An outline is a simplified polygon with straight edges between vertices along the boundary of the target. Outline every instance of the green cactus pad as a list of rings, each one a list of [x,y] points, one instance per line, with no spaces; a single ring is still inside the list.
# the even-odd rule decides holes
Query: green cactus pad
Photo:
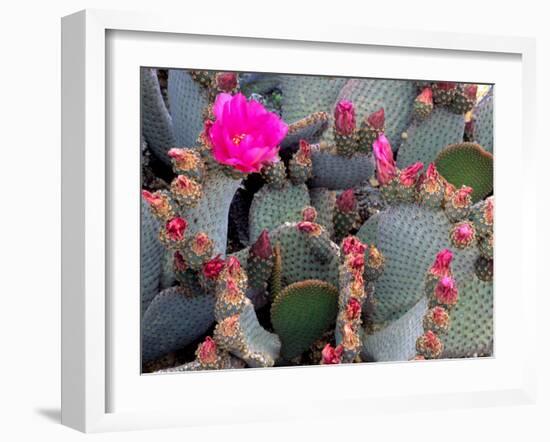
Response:
[[[290,185],[290,184],[280,189],[276,189],[270,186],[263,186],[254,196],[250,209],[249,216],[250,238],[250,244],[254,243],[264,229],[271,231],[285,222],[299,221],[303,218],[301,212],[305,207],[310,205],[309,193],[306,185]]]
[[[288,133],[281,143],[283,148],[297,144],[301,140],[305,140],[311,143],[318,141],[321,136],[328,126],[329,116],[324,112],[316,112],[301,119],[289,125]]]
[[[326,149],[312,151],[313,175],[311,182],[311,187],[324,187],[333,190],[342,190],[351,188],[368,179],[373,176],[375,170],[372,158],[372,155],[356,154],[350,158],[344,157],[337,154]]]
[[[451,225],[443,211],[439,210],[435,211],[413,204],[400,204],[389,208],[377,215],[376,238],[374,244],[385,257],[385,270],[376,283],[376,290],[373,297],[374,307],[371,319],[376,325],[398,319],[413,307],[423,295],[425,273],[432,264],[435,256],[441,250],[447,248],[453,251],[453,272],[459,284],[474,277],[474,264],[479,252],[474,245],[461,250],[451,247],[449,236]],[[361,228],[356,236],[365,243],[366,229]]]
[[[407,137],[401,144],[397,157],[397,166],[402,169],[413,163],[418,161],[423,162],[426,167],[430,163],[436,159],[438,153],[447,145],[461,142],[463,138],[465,123],[463,115],[459,115],[452,113],[441,107],[437,107],[426,120],[420,122],[415,120],[407,130]]]
[[[141,207],[141,257],[140,261],[141,265],[140,276],[141,286],[141,312],[142,316],[154,297],[157,295],[161,278],[162,266],[162,258],[164,253],[164,249],[158,238],[159,224],[157,220],[152,214],[148,204],[142,198]]]
[[[204,123],[203,112],[208,103],[207,97],[198,82],[194,81],[191,76],[187,71],[179,69],[169,70],[168,83],[168,94],[170,102],[170,108],[173,121],[174,132],[177,145],[183,147],[192,147],[196,145],[197,138],[203,129]]]
[[[471,197],[474,203],[482,199],[493,191],[493,155],[485,150],[479,145],[475,143],[460,143],[448,146],[439,153],[435,161],[436,167],[438,171],[445,179],[458,188],[463,185],[470,186],[473,190]]]
[[[144,363],[158,358],[168,353],[182,348],[204,334],[214,322],[214,296],[205,293],[191,294],[178,286],[165,290],[158,294],[149,305],[143,317],[141,326],[142,346],[142,357]]]
[[[417,92],[415,86],[411,81],[401,80],[359,79],[350,79],[342,89],[336,101],[344,99],[352,101],[355,107],[358,122],[379,109],[384,107],[385,117],[385,133],[394,149],[398,148],[401,134],[407,127],[412,116],[413,105]]]
[[[282,279],[284,285],[308,279],[314,279],[326,281],[338,287],[339,247],[332,242],[332,249],[334,252],[333,257],[325,262],[319,261],[312,248],[307,236],[298,230],[295,223],[286,223],[270,233],[271,239],[273,244],[280,242],[282,266]]]
[[[170,159],[167,154],[168,150],[176,145],[172,119],[167,109],[161,93],[156,70],[148,68],[142,68],[141,73],[141,131],[150,148],[157,158],[161,159],[165,164],[170,164]]]
[[[488,356],[492,355],[493,341],[493,281],[485,282],[480,280],[476,277],[472,277],[469,281],[459,285],[459,299],[457,305],[451,310],[450,319],[450,327],[447,333],[440,335],[444,346],[442,358],[474,357],[483,355]]]
[[[330,113],[340,90],[346,82],[346,78],[289,75],[281,75],[280,87],[283,96],[282,103],[282,115],[284,120],[289,124],[294,123],[313,113],[322,111]]]
[[[275,299],[271,308],[271,320],[274,329],[282,341],[281,355],[286,359],[290,359],[299,355],[308,349],[335,321],[337,313],[338,291],[334,286],[323,281],[315,280],[308,280],[298,282],[286,287]]]
[[[494,139],[493,134],[493,89],[491,88],[490,90],[481,100],[476,106],[473,111],[474,125],[474,139],[489,152],[493,153],[493,143]]]

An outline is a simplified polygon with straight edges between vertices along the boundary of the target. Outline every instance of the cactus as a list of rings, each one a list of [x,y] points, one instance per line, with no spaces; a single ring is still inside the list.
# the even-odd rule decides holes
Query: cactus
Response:
[[[141,81],[142,131],[146,154],[152,159],[144,182],[141,235],[142,357],[144,370],[166,373],[304,364],[330,364],[492,355],[493,338],[493,226],[492,167],[492,91],[477,103],[477,86],[447,82],[360,79],[202,71],[168,70],[167,88],[159,86],[159,71],[143,68]]]
[[[291,359],[301,354],[333,324],[336,318],[337,308],[338,290],[330,284],[320,280],[304,280],[289,285],[276,296],[271,307],[271,320],[274,330],[280,337],[282,342],[281,355],[287,359]]]
[[[492,192],[493,188],[493,158],[492,154],[484,150],[482,146],[474,143],[460,143],[445,147],[436,157],[435,162],[438,170],[447,181],[457,187],[467,185],[473,189],[472,198],[473,202],[477,202]]]

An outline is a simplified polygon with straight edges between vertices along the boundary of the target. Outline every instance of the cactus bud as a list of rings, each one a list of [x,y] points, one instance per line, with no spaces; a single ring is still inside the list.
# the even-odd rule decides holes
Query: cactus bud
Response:
[[[429,116],[433,109],[433,100],[432,89],[426,86],[422,91],[416,98],[413,107],[414,116],[421,120],[425,119]]]
[[[450,275],[451,270],[450,267],[453,258],[453,254],[451,250],[447,249],[443,249],[443,250],[439,252],[436,256],[434,263],[430,269],[429,272],[433,275],[440,278]]]
[[[173,216],[173,212],[170,204],[168,196],[163,192],[158,191],[153,193],[146,190],[142,190],[142,195],[144,199],[149,205],[154,215],[163,220],[167,220]]]
[[[305,221],[313,223],[316,220],[317,216],[317,212],[315,208],[311,206],[307,206],[309,207],[305,207],[302,211],[302,220]]]
[[[444,332],[448,330],[450,322],[450,318],[448,313],[446,309],[440,306],[435,306],[427,312],[424,318],[423,322],[423,326],[425,330],[432,330],[438,333]]]
[[[343,351],[343,346],[339,345],[334,349],[329,343],[322,349],[322,357],[321,364],[325,365],[332,364],[337,364],[341,363],[341,359]]]
[[[345,310],[346,318],[347,320],[352,321],[359,319],[361,312],[361,303],[355,298],[351,297],[348,302],[346,306],[346,312]]]
[[[217,360],[217,346],[214,340],[210,337],[206,337],[205,341],[198,346],[197,353],[197,357],[200,363],[206,366],[215,364]]]
[[[347,100],[340,100],[337,104],[334,111],[335,127],[336,131],[340,134],[346,136],[351,135],[354,131],[356,126],[355,115],[355,110],[352,102]]]
[[[454,246],[461,249],[467,247],[472,244],[475,238],[475,230],[472,223],[468,222],[462,222],[453,226],[451,230],[450,235],[451,241]]]
[[[478,87],[476,84],[469,84],[464,87],[464,93],[467,98],[471,100],[476,100]]]
[[[184,175],[179,175],[171,182],[171,190],[176,200],[181,204],[187,207],[195,207],[202,196],[202,186],[194,180]]]
[[[227,272],[227,274],[231,277],[237,277],[242,271],[242,267],[239,261],[236,257],[232,256],[231,256],[229,257],[228,257],[225,263],[225,268]]]
[[[442,305],[449,306],[455,305],[458,300],[458,290],[455,282],[453,278],[449,276],[443,276],[438,282],[435,287],[434,294],[436,302]]]
[[[223,259],[221,259],[219,254],[203,264],[202,271],[204,276],[208,279],[214,280],[218,278],[219,275],[223,269],[225,264]]]
[[[385,123],[385,113],[384,108],[380,108],[379,110],[372,113],[367,117],[367,122],[371,127],[371,128],[383,131]]]
[[[168,238],[173,241],[178,242],[183,240],[185,231],[187,227],[187,223],[185,219],[178,217],[169,220],[166,224],[166,233]]]
[[[411,165],[410,165],[401,171],[399,179],[401,184],[406,187],[411,187],[415,185],[418,179],[418,173],[422,170],[424,166],[422,162],[417,162]]]
[[[357,254],[364,254],[366,250],[366,246],[358,239],[354,236],[347,236],[342,242],[342,250],[344,255]]]
[[[179,251],[174,252],[173,261],[173,267],[176,272],[182,272],[186,271],[188,267],[182,255]]]
[[[344,213],[348,213],[355,210],[357,206],[357,203],[353,189],[348,189],[339,195],[336,200],[336,206],[340,211]]]
[[[264,229],[250,250],[251,254],[262,259],[270,259],[273,254],[273,250],[271,245],[270,240],[269,234],[267,229]]]
[[[443,350],[443,345],[438,337],[432,330],[427,330],[423,335],[419,337],[416,343],[416,348],[418,353],[425,358],[430,359],[438,358],[441,354]]]
[[[362,273],[364,269],[365,263],[365,258],[363,254],[357,254],[353,255],[350,255],[350,257],[348,260],[348,266],[354,271],[359,271]]]
[[[396,176],[396,167],[391,146],[385,135],[381,134],[373,144],[373,150],[376,163],[377,178],[381,185],[386,185]]]
[[[225,92],[230,92],[236,89],[238,85],[238,75],[234,72],[218,72],[215,77],[215,83],[218,90]]]
[[[316,235],[320,234],[321,232],[320,226],[316,223],[307,221],[302,221],[297,224],[298,231],[306,233]]]
[[[432,105],[433,107],[433,102],[432,89],[428,87],[427,87],[422,90],[422,92],[417,96],[416,100],[427,105]]]

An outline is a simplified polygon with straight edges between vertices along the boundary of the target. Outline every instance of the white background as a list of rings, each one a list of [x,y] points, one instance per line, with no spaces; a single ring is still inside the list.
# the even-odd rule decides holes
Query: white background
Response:
[[[392,1],[384,2],[318,1],[303,5],[295,1],[252,2],[226,1],[193,2],[188,5],[183,1],[104,0],[42,2],[25,0],[4,5],[0,18],[2,67],[0,74],[2,89],[0,100],[2,147],[0,182],[2,191],[0,249],[1,302],[0,437],[7,441],[49,439],[61,441],[83,440],[85,436],[59,425],[60,254],[59,250],[60,196],[60,17],[85,7],[145,10],[153,8],[181,15],[182,23],[192,19],[193,7],[222,15],[227,8],[242,10],[243,20],[275,20],[283,26],[299,26],[299,20],[335,22],[372,25],[379,27],[537,36],[539,95],[537,110],[540,146],[539,177],[529,177],[541,192],[548,173],[543,170],[548,161],[547,131],[550,69],[550,34],[547,21],[548,13],[534,1],[524,1],[511,8],[467,0],[446,5],[441,1]],[[314,422],[222,427],[203,429],[93,435],[94,440],[150,440],[154,438],[175,438],[189,440],[297,439],[339,440],[356,436],[360,440],[373,439],[442,440],[446,441],[491,439],[542,440],[550,438],[548,423],[550,397],[547,313],[550,309],[544,281],[540,278],[541,305],[533,306],[533,315],[540,311],[540,399],[538,405],[522,407],[380,415],[357,422],[356,418]],[[548,261],[541,253],[548,244],[544,224],[548,209],[539,210],[539,257],[533,257],[533,278],[538,267],[541,277]]]

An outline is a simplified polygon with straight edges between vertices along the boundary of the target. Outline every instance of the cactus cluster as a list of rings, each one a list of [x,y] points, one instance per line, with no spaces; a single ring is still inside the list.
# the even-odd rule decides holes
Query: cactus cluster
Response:
[[[141,226],[141,339],[143,372],[164,372],[427,359],[492,355],[493,337],[493,240],[492,89],[480,98],[477,85],[441,82],[344,78],[143,68],[141,76],[142,139],[144,148]]]

